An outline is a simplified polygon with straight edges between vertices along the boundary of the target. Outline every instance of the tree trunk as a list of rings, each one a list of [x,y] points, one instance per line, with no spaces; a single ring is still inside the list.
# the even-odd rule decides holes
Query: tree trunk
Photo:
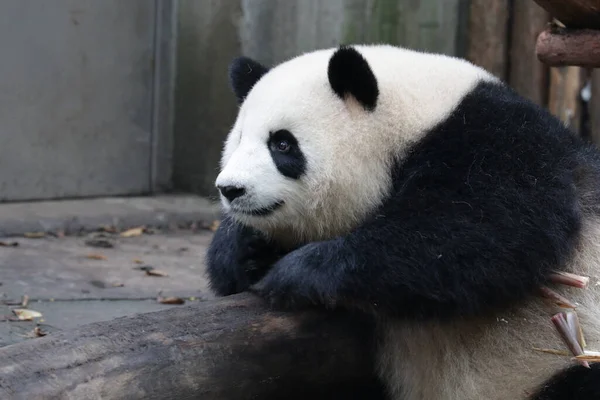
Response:
[[[201,399],[205,400],[379,398],[381,394],[380,387],[373,375],[373,324],[366,317],[337,312],[306,311],[298,313],[273,312],[262,300],[250,294],[240,294],[201,303],[87,325],[70,332],[64,332],[0,348],[0,399],[162,399]]]

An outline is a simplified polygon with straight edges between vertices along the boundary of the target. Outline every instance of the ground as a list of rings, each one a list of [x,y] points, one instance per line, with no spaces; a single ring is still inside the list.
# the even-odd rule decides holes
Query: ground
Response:
[[[208,207],[205,200],[191,197],[167,197],[169,198],[111,199],[0,205],[0,229],[4,234],[0,242],[0,346],[33,339],[36,335],[72,328],[86,323],[108,320],[123,316],[175,307],[179,304],[162,304],[165,298],[174,297],[177,302],[202,301],[214,297],[207,287],[203,259],[214,229],[215,209]],[[42,316],[29,321],[19,321],[12,310],[24,308],[39,312]],[[26,307],[21,306],[24,296],[28,297]]]

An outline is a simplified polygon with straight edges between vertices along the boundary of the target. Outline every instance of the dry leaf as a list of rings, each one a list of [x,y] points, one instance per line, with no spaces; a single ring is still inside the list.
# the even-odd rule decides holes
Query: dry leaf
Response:
[[[143,260],[139,259],[135,259],[132,261],[136,264],[144,264]]]
[[[85,245],[90,246],[88,247],[105,248],[112,248],[115,246],[111,242],[105,239],[89,239],[85,241]]]
[[[91,253],[86,256],[88,259],[101,260],[107,260],[107,257],[105,256],[104,255]]]
[[[17,242],[10,242],[0,241],[0,247],[15,247],[19,246],[19,243]]]
[[[34,336],[41,337],[48,335],[46,334],[48,333],[44,331],[40,328],[36,326],[33,331]]]
[[[42,238],[46,236],[47,235],[43,232],[25,232],[23,236],[27,238]]]
[[[165,273],[154,269],[153,268],[151,269],[145,269],[146,275],[151,276],[162,277],[166,277],[169,275]]]
[[[138,228],[133,228],[125,231],[120,234],[121,237],[133,237],[142,235],[144,231],[144,227],[136,227]]]
[[[214,221],[213,221],[209,228],[213,232],[217,230],[220,225],[220,221],[216,220]]]
[[[116,227],[108,225],[104,225],[100,227],[99,230],[102,231],[109,233],[116,233],[117,231]]]
[[[27,309],[13,309],[12,312],[16,315],[19,320],[27,321],[31,321],[34,318],[41,318],[42,314],[36,311]]]
[[[112,286],[115,287],[124,287],[124,284],[122,283],[113,283]]]
[[[27,307],[29,301],[29,297],[28,295],[24,295],[22,298],[21,305],[23,307]]]
[[[177,297],[166,297],[158,296],[157,301],[162,304],[178,304],[176,305],[184,304],[185,302],[185,300],[181,298]]]

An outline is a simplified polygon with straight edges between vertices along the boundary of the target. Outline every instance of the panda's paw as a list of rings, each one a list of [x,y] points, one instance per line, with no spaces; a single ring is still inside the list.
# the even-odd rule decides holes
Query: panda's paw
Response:
[[[297,310],[318,306],[335,307],[335,295],[330,290],[336,286],[328,281],[319,265],[320,261],[319,253],[317,248],[318,244],[309,244],[291,253],[279,260],[263,279],[251,286],[250,290],[266,300],[274,309]]]

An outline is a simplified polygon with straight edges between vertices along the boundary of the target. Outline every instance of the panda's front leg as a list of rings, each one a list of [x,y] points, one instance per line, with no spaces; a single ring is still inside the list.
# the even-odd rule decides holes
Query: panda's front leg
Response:
[[[264,278],[249,289],[267,300],[274,308],[293,309],[299,309],[314,306],[324,306],[332,308],[339,305],[343,305],[344,299],[341,292],[342,286],[347,275],[345,269],[355,261],[346,257],[352,257],[341,238],[335,240],[309,243],[288,254],[277,262]]]
[[[259,232],[239,224],[229,217],[224,217],[214,235],[206,255],[206,265],[210,288],[219,296],[224,296],[242,292],[246,290],[253,284],[261,279],[273,265],[279,259],[285,254],[282,249]]]

